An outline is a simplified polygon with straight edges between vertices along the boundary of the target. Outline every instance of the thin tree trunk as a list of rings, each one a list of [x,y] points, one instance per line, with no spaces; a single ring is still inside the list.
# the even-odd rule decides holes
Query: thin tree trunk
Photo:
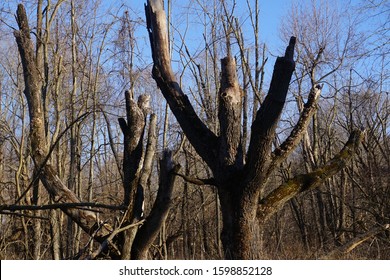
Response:
[[[42,228],[40,219],[34,219],[33,224],[33,259],[36,260],[40,260],[41,258],[42,235]],[[37,180],[33,183],[33,197],[32,204],[35,205],[39,205],[41,201],[40,196],[41,191],[40,188],[40,182],[41,181]],[[36,215],[40,216],[41,215],[41,211],[36,211]],[[37,175],[39,174],[34,174],[34,179]]]
[[[50,216],[49,214],[50,220],[50,226],[51,232],[50,230],[51,240],[52,244],[51,245],[53,260],[58,260],[62,259],[61,256],[61,244],[60,231],[60,227],[59,222],[60,224],[59,214],[58,210],[54,209],[50,211]]]

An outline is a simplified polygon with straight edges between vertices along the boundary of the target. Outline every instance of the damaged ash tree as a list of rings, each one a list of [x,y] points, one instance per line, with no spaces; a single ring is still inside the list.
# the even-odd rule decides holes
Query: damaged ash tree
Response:
[[[312,172],[294,177],[269,192],[265,192],[267,184],[272,173],[296,148],[305,132],[316,109],[321,90],[321,85],[313,85],[300,117],[290,134],[281,145],[273,149],[277,126],[284,106],[292,74],[295,68],[294,53],[296,37],[291,38],[284,55],[276,59],[269,91],[252,124],[250,142],[245,154],[243,153],[242,122],[242,98],[236,72],[236,64],[234,58],[229,55],[221,60],[221,86],[219,92],[219,107],[218,112],[219,132],[215,133],[199,118],[187,96],[183,92],[176,79],[171,66],[166,14],[161,0],[149,0],[145,8],[153,61],[153,77],[187,138],[202,159],[212,171],[213,178],[207,182],[213,182],[218,192],[223,224],[221,236],[225,259],[252,259],[251,242],[255,234],[253,224],[258,223],[263,231],[265,222],[280,209],[284,204],[297,195],[321,185],[324,181],[343,169],[354,154],[363,136],[363,132],[359,130],[353,131],[341,151],[325,164]]]

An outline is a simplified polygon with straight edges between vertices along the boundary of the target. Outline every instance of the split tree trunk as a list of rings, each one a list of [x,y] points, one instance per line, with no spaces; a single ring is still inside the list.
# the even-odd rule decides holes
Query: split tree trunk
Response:
[[[135,208],[136,202],[136,198],[140,175],[141,170],[139,168],[142,156],[143,143],[143,138],[145,126],[145,114],[132,98],[129,91],[125,91],[125,95],[126,103],[127,121],[122,118],[118,119],[121,128],[124,136],[124,147],[123,170],[124,203],[127,208],[122,226],[127,226],[138,221],[135,214],[139,210]],[[119,241],[121,252],[121,259],[130,259],[131,247],[138,227],[132,227],[122,233],[121,234]]]

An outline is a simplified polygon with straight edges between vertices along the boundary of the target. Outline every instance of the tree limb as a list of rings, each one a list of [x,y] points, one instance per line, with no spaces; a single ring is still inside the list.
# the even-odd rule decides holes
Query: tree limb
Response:
[[[310,122],[311,118],[315,112],[318,99],[321,93],[322,86],[316,84],[311,90],[307,101],[304,106],[303,110],[297,123],[294,127],[290,134],[286,139],[280,146],[275,149],[272,155],[272,165],[276,166],[285,159],[286,159],[289,154],[295,149],[302,137]]]
[[[108,205],[99,203],[91,202],[78,202],[76,203],[57,203],[45,205],[0,205],[0,211],[7,210],[11,211],[32,210],[32,211],[39,210],[61,209],[74,208],[89,210],[90,209],[84,207],[88,207],[97,208],[102,208],[114,210],[126,210],[125,206],[112,205]]]
[[[183,92],[181,88],[177,82],[171,66],[171,61],[167,29],[166,15],[161,0],[149,0],[145,8],[147,24],[151,46],[153,62],[154,62],[152,74],[169,106],[187,137],[197,152],[207,164],[211,167],[215,166],[217,150],[217,137],[201,120],[196,113],[188,98]]]
[[[386,224],[383,226],[379,226],[357,236],[349,241],[343,245],[338,247],[324,256],[319,259],[334,259],[342,257],[345,254],[350,252],[356,248],[358,246],[367,240],[381,233],[382,232],[390,229],[390,224]]]
[[[265,198],[260,200],[258,209],[257,210],[257,217],[260,222],[264,222],[273,214],[283,206],[289,200],[299,194],[305,192],[318,186],[326,180],[337,173],[345,167],[356,151],[362,139],[364,133],[359,130],[354,130],[351,134],[347,142],[341,151],[336,156],[323,166],[307,174],[302,174],[290,179],[267,195]]]
[[[160,161],[160,174],[159,179],[160,181],[157,196],[152,209],[143,226],[138,231],[133,243],[131,255],[133,259],[146,259],[148,250],[150,246],[157,236],[159,231],[167,216],[172,203],[172,195],[176,177],[181,165],[175,164],[172,160],[171,152],[165,151],[163,157]]]
[[[266,174],[266,168],[270,161],[272,143],[274,140],[276,128],[284,105],[292,74],[295,68],[295,63],[293,58],[294,54],[294,49],[296,41],[296,37],[291,37],[284,57],[278,57],[275,64],[269,92],[257,114],[252,126],[251,137],[247,154],[247,163],[245,167],[246,171],[245,170],[249,188],[254,189],[252,190],[258,189],[259,182],[265,182],[264,177]]]
[[[219,138],[219,144],[218,159],[220,166],[226,166],[238,169],[242,169],[243,165],[243,157],[241,144],[242,144],[241,140],[242,109],[242,94],[237,77],[235,59],[229,56],[221,59],[221,86],[218,94],[219,98],[219,107],[218,116],[220,129]]]
[[[115,236],[122,232],[139,226],[143,224],[145,220],[142,220],[135,223],[122,227],[119,228],[115,230],[104,240],[94,252],[89,255],[85,257],[85,259],[90,260],[96,259],[101,253],[111,246],[115,249],[115,252],[119,257],[121,254],[119,250],[114,243],[113,240]]]
[[[178,173],[176,173],[174,174],[182,178],[186,181],[193,184],[198,185],[216,185],[216,182],[214,178],[206,178],[204,179],[200,178],[196,178],[184,175],[185,174]]]
[[[109,120],[107,115],[104,110],[101,110],[101,111],[106,122],[107,127],[107,131],[109,140],[110,147],[114,157],[117,168],[123,182],[123,171],[121,167],[120,159],[119,159],[117,151],[114,144],[114,140],[113,137]],[[121,122],[120,120],[119,122]]]

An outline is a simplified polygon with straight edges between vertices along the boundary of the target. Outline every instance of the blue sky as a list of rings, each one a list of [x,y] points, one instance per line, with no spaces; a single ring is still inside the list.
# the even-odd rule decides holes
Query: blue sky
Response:
[[[260,12],[260,31],[261,41],[267,43],[271,49],[278,48],[282,42],[279,37],[279,31],[281,20],[287,13],[293,1],[291,0],[259,0]],[[136,14],[140,17],[144,17],[144,4],[147,0],[123,0],[122,2],[131,8],[135,14]],[[236,15],[238,17],[244,17],[247,12],[246,4],[246,0],[237,0]],[[186,7],[190,1],[188,0],[172,0],[173,4],[173,9],[180,10],[180,12],[186,11]],[[107,6],[114,5],[112,1],[108,0],[103,0]],[[191,37],[202,36],[200,29],[200,34],[192,34]]]
[[[287,16],[293,3],[295,2],[302,3],[319,2],[322,0],[259,0],[260,14],[260,43],[266,43],[268,49],[272,55],[280,55],[283,51],[288,42],[282,41],[280,34],[283,19]],[[205,0],[172,0],[172,7],[174,16],[173,20],[178,22],[182,21],[184,27],[186,24],[186,13],[191,12],[191,8],[187,8],[190,2],[208,2]],[[203,31],[200,26],[193,25],[190,18],[191,23],[185,40],[187,45],[191,48],[196,48],[195,44],[201,44]],[[132,9],[134,13],[143,19],[144,17],[144,5],[147,0],[121,0],[124,4]],[[246,4],[247,0],[236,0],[237,4],[235,11],[235,16],[244,21],[248,13],[247,5]],[[330,0],[330,2],[334,1],[337,5],[341,7],[351,2],[355,4],[362,0]],[[103,0],[104,2],[111,3],[110,5],[119,5],[107,0]],[[249,0],[249,1],[253,7],[255,1]],[[248,38],[250,38],[251,34],[244,34]],[[146,31],[144,30],[140,30],[140,34]],[[249,24],[249,19],[246,18],[247,24]],[[176,12],[179,16],[175,15]],[[214,0],[208,0],[211,2]]]
[[[270,51],[274,53],[284,48],[287,42],[282,42],[279,34],[282,19],[287,15],[293,2],[307,3],[313,0],[260,0],[259,0],[260,12],[260,41],[266,43]],[[122,0],[118,1],[106,0],[102,0],[103,7],[102,11],[107,11],[111,7],[115,7],[111,11],[117,10],[121,3],[128,7],[132,10],[131,14],[144,19],[144,5],[147,0]],[[174,13],[176,11],[180,16],[176,18],[185,17],[185,13],[191,11],[185,8],[192,2],[211,2],[214,0],[172,0]],[[246,5],[246,0],[236,0],[237,4],[235,15],[242,20],[248,12]],[[16,10],[16,4],[20,2],[31,3],[30,1],[22,0],[3,0],[6,6],[12,7],[11,11]],[[336,3],[343,5],[349,2],[356,3],[363,0],[332,0]],[[202,31],[198,32],[195,29],[190,36],[194,38],[202,38]],[[146,30],[139,30],[140,34],[144,32],[143,36],[146,36]],[[254,0],[249,0],[254,7]],[[317,2],[322,0],[314,0]],[[226,2],[231,2],[230,0]]]
[[[266,43],[268,60],[267,67],[273,67],[275,56],[282,55],[287,44],[287,39],[281,40],[280,31],[283,27],[282,22],[289,12],[291,7],[294,2],[305,3],[325,1],[325,0],[259,0],[260,12],[260,43]],[[200,24],[201,18],[197,18],[187,19],[186,14],[191,13],[194,15],[193,6],[188,8],[189,3],[203,2],[204,3],[212,3],[213,0],[172,0],[174,17],[173,20],[182,24],[181,31],[190,23],[189,31],[185,39],[186,44],[189,48],[192,55],[199,53],[204,47],[204,43],[202,35],[203,30]],[[113,15],[121,16],[127,8],[130,12],[130,17],[137,20],[137,17],[143,21],[145,17],[144,12],[144,5],[147,0],[121,0],[117,1],[105,0],[101,0],[103,5],[101,8],[101,15],[105,20],[109,21],[113,19]],[[142,53],[142,59],[147,63],[151,63],[150,53],[150,49],[147,32],[144,26],[139,26],[136,36],[139,38],[139,43]],[[13,15],[17,4],[21,1],[31,6],[32,0],[2,0],[0,7],[5,7],[9,8],[7,23],[12,26],[16,25]],[[249,26],[248,11],[246,4],[246,0],[236,0],[237,4],[234,15]],[[363,0],[328,0],[336,4],[341,8],[345,8],[350,3],[367,3]],[[364,28],[372,28],[376,23],[374,19],[365,17]],[[253,39],[252,31],[249,28],[244,35],[248,41]],[[388,14],[382,14],[377,20],[385,21]],[[33,8],[28,10],[32,19],[36,16]],[[265,75],[272,75],[271,71],[267,70]],[[255,0],[248,0],[253,7]],[[8,29],[8,33],[12,38],[12,30]],[[178,35],[176,35],[175,40],[180,43]],[[127,7],[119,8],[122,4]],[[233,1],[227,0],[228,3]],[[112,7],[111,11],[108,7]],[[220,44],[224,44],[221,40]],[[203,14],[200,11],[199,15]]]
[[[260,12],[260,25],[262,38],[266,41],[273,41],[278,39],[278,35],[280,24],[282,19],[288,12],[293,2],[306,3],[310,3],[311,0],[259,0]],[[144,4],[147,0],[122,0],[122,2],[131,7],[143,17]],[[236,15],[239,16],[247,12],[246,5],[246,0],[236,0],[237,4],[236,11]],[[179,9],[183,7],[186,7],[191,0],[172,0],[173,5],[173,9]],[[333,0],[338,4],[344,5],[350,2],[357,3],[361,0]],[[112,1],[108,0],[102,0],[108,3],[112,3]],[[249,2],[255,2],[250,0]],[[316,0],[317,2],[321,0]]]

